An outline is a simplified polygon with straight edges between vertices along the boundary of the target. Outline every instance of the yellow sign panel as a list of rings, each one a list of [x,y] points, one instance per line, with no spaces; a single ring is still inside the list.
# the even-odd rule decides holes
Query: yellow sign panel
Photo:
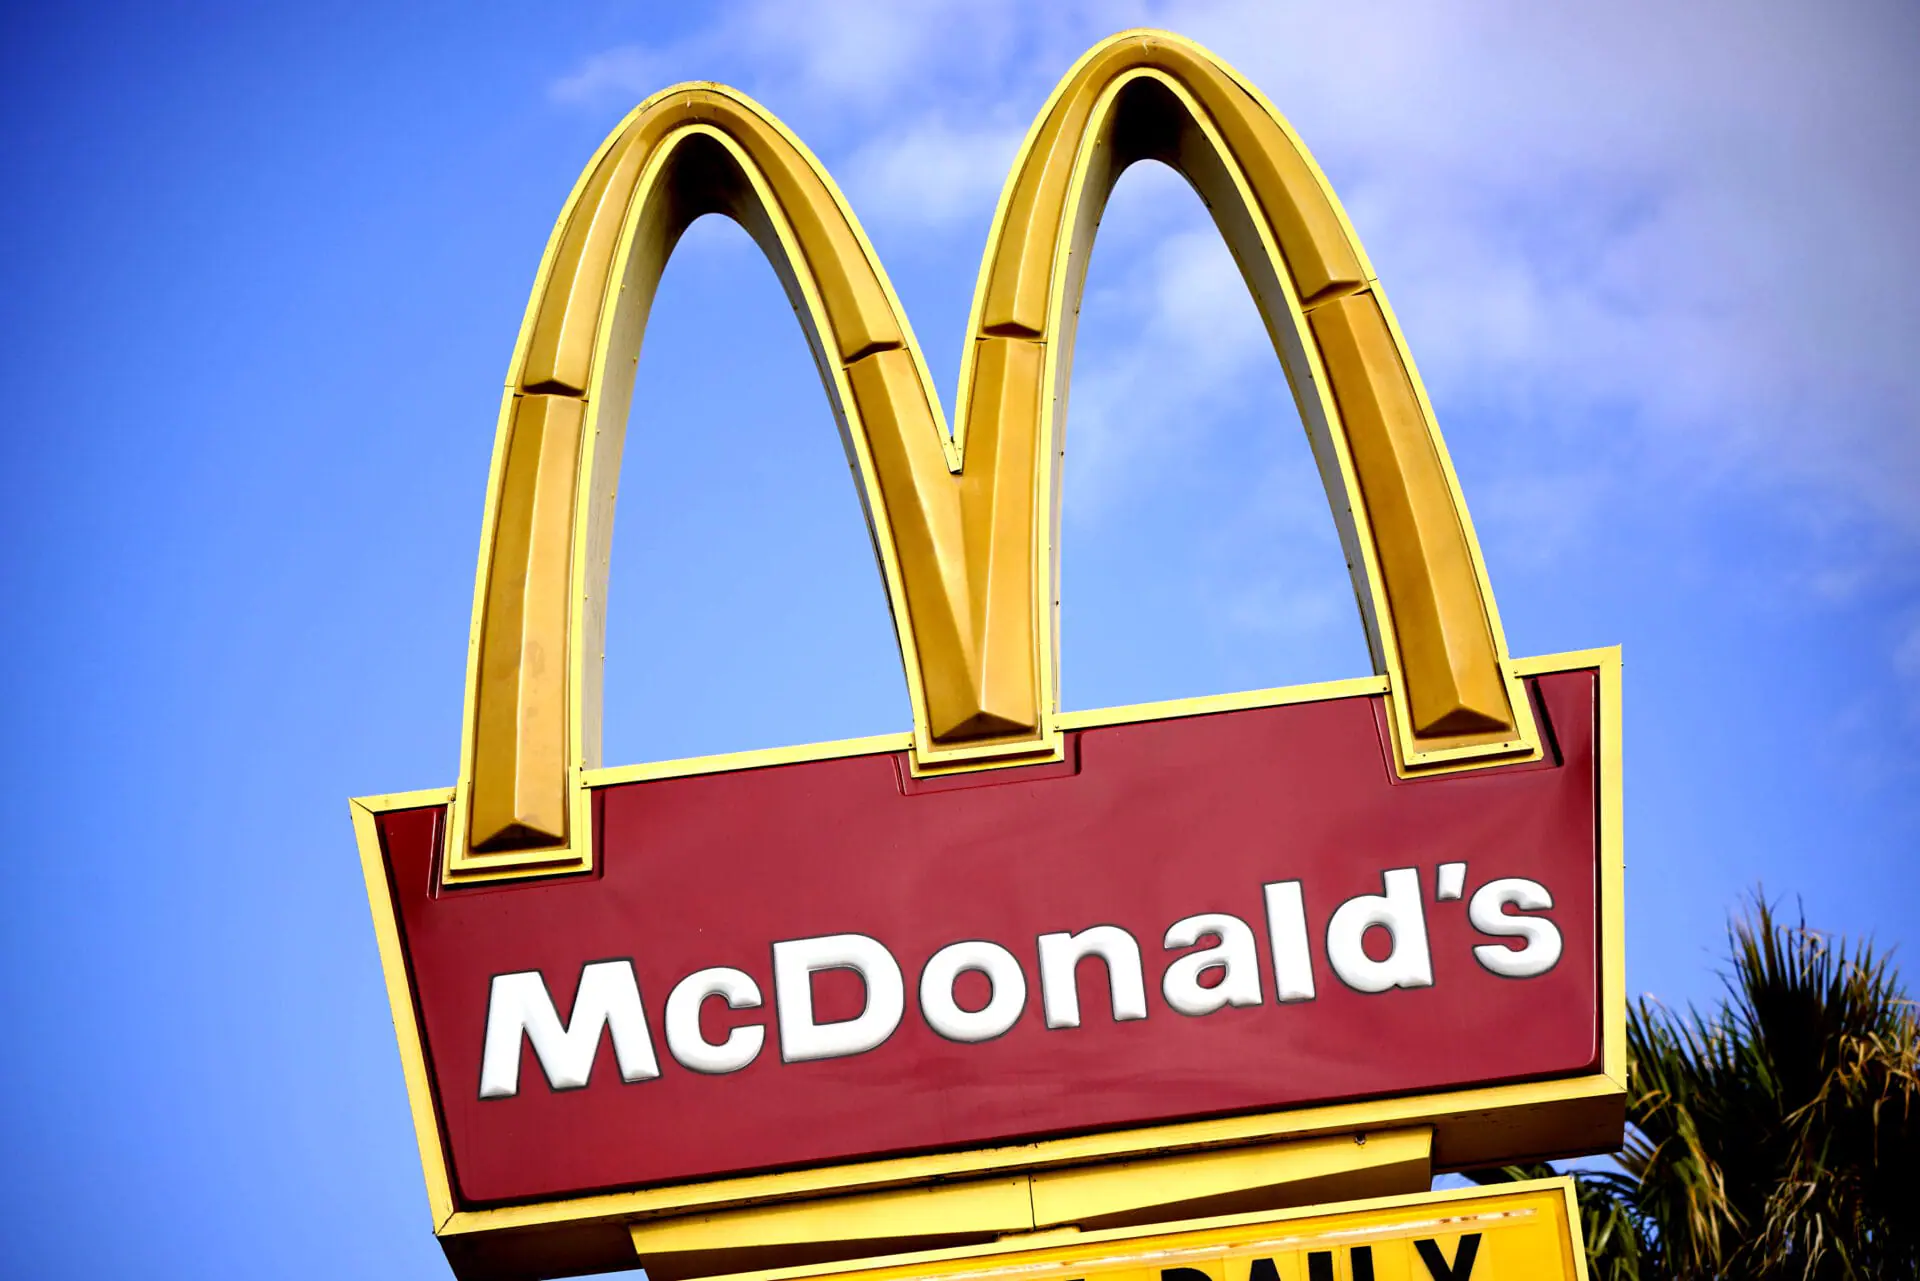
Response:
[[[1587,1281],[1572,1180],[1563,1178],[1457,1191],[1436,1192],[1321,1207],[1203,1220],[1154,1229],[1135,1228],[1082,1234],[1023,1249],[1015,1242],[908,1256],[857,1269],[806,1267],[752,1274],[761,1281],[1180,1281]]]

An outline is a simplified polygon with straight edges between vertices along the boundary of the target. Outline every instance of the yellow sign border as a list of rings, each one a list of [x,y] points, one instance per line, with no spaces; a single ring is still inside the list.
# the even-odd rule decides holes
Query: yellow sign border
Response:
[[[454,789],[442,788],[354,799],[351,808],[436,1234],[445,1239],[568,1226],[585,1227],[783,1201],[801,1201],[1163,1154],[1324,1135],[1432,1126],[1436,1168],[1469,1168],[1524,1157],[1547,1157],[1593,1150],[1564,1142],[1567,1133],[1618,1134],[1623,1119],[1626,1077],[1622,841],[1621,659],[1617,646],[1513,661],[1517,678],[1592,669],[1599,677],[1599,921],[1602,1070],[1580,1076],[1136,1128],[957,1152],[897,1157],[484,1209],[457,1209],[376,819],[383,812],[451,805]],[[1384,693],[1385,678],[1373,677],[1077,713],[1069,721],[1073,729]],[[798,761],[903,749],[905,734],[723,755],[597,772],[591,786],[755,768]]]

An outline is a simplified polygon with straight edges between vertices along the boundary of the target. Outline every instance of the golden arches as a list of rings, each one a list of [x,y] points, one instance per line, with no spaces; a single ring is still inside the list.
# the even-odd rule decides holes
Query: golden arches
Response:
[[[1408,769],[1533,750],[1533,722],[1507,664],[1497,616],[1438,430],[1355,238],[1311,159],[1265,100],[1198,46],[1164,33],[1128,33],[1103,42],[1078,62],[1044,107],[1008,180],[981,269],[952,438],[905,315],[853,214],[812,154],[757,104],[719,85],[682,85],[647,100],[608,138],[581,178],[548,246],[509,374],[490,485],[469,663],[466,728],[445,873],[453,879],[551,872],[591,863],[584,770],[598,765],[602,633],[613,500],[635,363],[653,294],[675,241],[694,218],[716,211],[741,221],[773,262],[806,329],[860,483],[900,639],[914,714],[916,764],[928,769],[1058,750],[1053,722],[1058,458],[1078,297],[1094,229],[1115,178],[1136,159],[1163,159],[1200,189],[1243,269],[1294,387],[1344,539],[1377,667],[1390,677],[1398,757]]]
[[[1114,182],[1132,162],[1156,158],[1182,174],[1198,190],[1237,259],[1289,376],[1341,530],[1377,668],[1392,678],[1400,758],[1411,768],[1530,750],[1536,741],[1530,713],[1506,668],[1504,640],[1468,518],[1434,417],[1360,245],[1324,178],[1284,120],[1258,92],[1202,48],[1165,32],[1132,32],[1110,38],[1086,54],[1061,82],[1031,131],[1002,197],[977,287],[957,421],[961,443],[1012,403],[1051,411],[1036,427],[1057,457],[1081,290],[1094,233]],[[1032,395],[1008,397],[999,372],[1023,343],[1043,347],[1041,382]],[[1057,521],[1057,503],[1035,516]],[[1058,546],[1051,526],[1035,536]]]

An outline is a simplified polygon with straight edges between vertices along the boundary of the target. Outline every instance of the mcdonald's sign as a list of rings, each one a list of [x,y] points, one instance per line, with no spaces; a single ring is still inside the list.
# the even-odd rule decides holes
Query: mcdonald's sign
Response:
[[[982,262],[951,431],[904,313],[850,207],[807,148],[753,100],[717,84],[680,84],[641,103],[589,161],[549,240],[507,376],[487,493],[456,786],[355,800],[352,807],[438,1235],[462,1277],[547,1275],[643,1264],[658,1279],[974,1242],[1063,1225],[1086,1228],[1425,1190],[1433,1170],[1617,1147],[1624,1113],[1618,651],[1511,659],[1449,455],[1389,307],[1345,216],[1308,152],[1260,92],[1201,48],[1168,33],[1128,32],[1088,51],[1049,97],[1012,167]],[[1243,269],[1290,379],[1344,542],[1377,672],[1351,681],[1068,714],[1054,700],[1060,442],[1076,314],[1091,241],[1116,175],[1142,158],[1167,162],[1196,186]],[[744,224],[777,268],[813,348],[869,517],[912,699],[912,730],[889,736],[628,767],[600,762],[601,652],[613,502],[638,348],[663,264],[691,220],[717,211]]]

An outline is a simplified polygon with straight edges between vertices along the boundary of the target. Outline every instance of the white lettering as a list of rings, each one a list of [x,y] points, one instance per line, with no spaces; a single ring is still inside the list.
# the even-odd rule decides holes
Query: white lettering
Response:
[[[941,949],[929,960],[921,976],[919,995],[923,1016],[936,1033],[950,1040],[966,1043],[986,1041],[1010,1031],[1024,1010],[1027,992],[1025,977],[1018,961],[1006,948],[991,942],[975,940],[956,943]],[[966,1011],[954,1000],[953,987],[961,973],[971,970],[984,974],[992,985],[989,1002],[979,1011]]]
[[[1218,945],[1190,952],[1172,963],[1163,978],[1163,994],[1169,1005],[1180,1013],[1193,1016],[1205,1015],[1227,1006],[1259,1006],[1262,1002],[1257,947],[1252,929],[1238,917],[1218,912],[1187,917],[1169,926],[1163,945],[1169,949],[1190,947],[1209,934],[1219,939]],[[1208,970],[1220,970],[1220,980],[1210,988],[1199,981]]]
[[[873,938],[855,933],[777,942],[773,946],[776,1005],[783,1061],[790,1063],[859,1054],[878,1047],[897,1029],[904,1012],[904,982],[899,966],[887,949]],[[818,971],[847,968],[860,976],[867,992],[863,1012],[850,1019],[823,1024],[814,1020],[812,978]]]
[[[1077,976],[1078,962],[1087,956],[1099,957],[1107,964],[1111,1005],[1115,1022],[1147,1018],[1143,970],[1138,942],[1124,929],[1111,925],[1097,925],[1076,934],[1061,932],[1042,935],[1038,941],[1045,1023],[1049,1029],[1077,1028],[1081,1021]]]
[[[1301,882],[1287,881],[1263,885],[1275,976],[1277,1001],[1284,1003],[1312,1000],[1316,994]]]
[[[1384,872],[1385,895],[1359,895],[1341,904],[1329,922],[1326,944],[1327,957],[1336,974],[1350,989],[1373,994],[1397,987],[1414,988],[1432,986],[1433,978],[1416,868],[1400,868]],[[1392,937],[1391,949],[1386,959],[1375,961],[1366,954],[1362,937],[1374,926],[1384,927]]]
[[[656,1078],[659,1072],[631,961],[625,959],[591,963],[582,968],[569,1023],[563,1028],[544,979],[537,970],[496,975],[491,983],[480,1086],[481,1099],[509,1098],[518,1092],[522,1037],[529,1041],[551,1087],[557,1091],[586,1087],[604,1028],[610,1031],[622,1079],[629,1083]]]
[[[1476,891],[1469,903],[1468,918],[1478,932],[1498,937],[1517,937],[1526,940],[1522,947],[1515,950],[1499,943],[1476,946],[1473,954],[1482,966],[1496,975],[1512,978],[1530,978],[1547,972],[1559,961],[1563,946],[1561,933],[1551,921],[1535,917],[1508,915],[1504,909],[1509,905],[1532,912],[1553,907],[1551,894],[1538,882],[1519,877],[1493,880]]]
[[[668,1047],[675,1060],[688,1069],[707,1074],[723,1074],[738,1071],[752,1063],[764,1046],[765,1028],[755,1023],[733,1028],[719,1044],[707,1041],[701,1031],[701,1009],[708,996],[720,996],[731,1009],[750,1009],[762,1006],[762,994],[752,977],[737,969],[717,967],[700,970],[681,980],[672,990],[665,1007],[664,1028]]]

